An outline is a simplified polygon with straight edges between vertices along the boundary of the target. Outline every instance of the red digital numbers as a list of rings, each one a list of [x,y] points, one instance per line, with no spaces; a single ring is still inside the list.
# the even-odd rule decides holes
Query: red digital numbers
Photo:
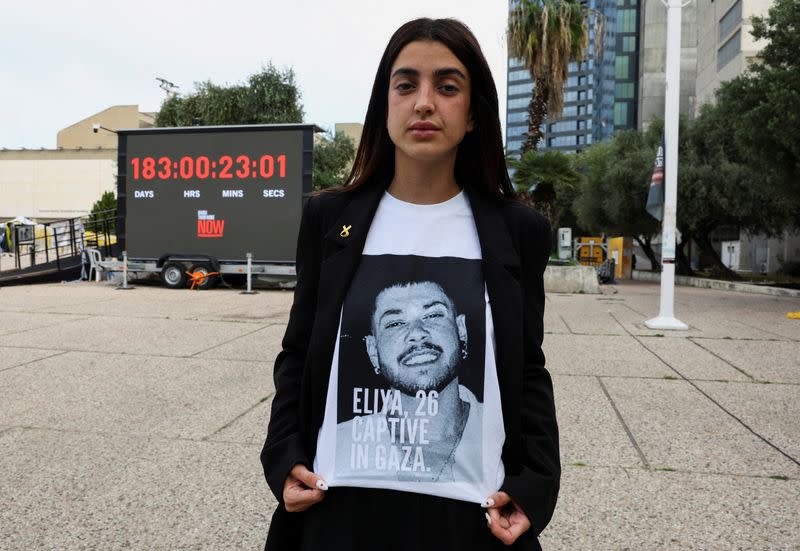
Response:
[[[132,180],[188,180],[192,179],[209,180],[219,180],[242,179],[246,180],[280,178],[286,178],[286,154],[275,156],[266,154],[259,157],[253,157],[243,154],[235,157],[228,155],[223,155],[216,159],[205,156],[186,156],[176,159],[164,156],[160,157],[132,157],[130,161]]]

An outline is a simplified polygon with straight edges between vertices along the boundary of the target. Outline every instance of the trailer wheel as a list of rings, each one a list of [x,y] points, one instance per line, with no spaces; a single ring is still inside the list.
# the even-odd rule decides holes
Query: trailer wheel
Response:
[[[192,289],[205,290],[215,287],[219,281],[219,272],[212,272],[210,266],[206,264],[194,264],[189,270],[189,281]]]
[[[187,278],[184,267],[181,263],[175,262],[166,262],[163,267],[160,276],[162,282],[167,288],[175,289],[186,288]]]

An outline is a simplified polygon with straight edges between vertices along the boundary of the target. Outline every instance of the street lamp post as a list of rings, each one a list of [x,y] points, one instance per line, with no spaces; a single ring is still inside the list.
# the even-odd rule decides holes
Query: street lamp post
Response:
[[[667,9],[666,79],[665,118],[665,192],[662,232],[662,261],[660,307],[658,316],[644,322],[647,327],[653,329],[678,330],[687,330],[689,326],[674,317],[674,294],[675,272],[677,182],[680,96],[681,16],[682,9],[687,4],[682,4],[682,0],[662,0]]]

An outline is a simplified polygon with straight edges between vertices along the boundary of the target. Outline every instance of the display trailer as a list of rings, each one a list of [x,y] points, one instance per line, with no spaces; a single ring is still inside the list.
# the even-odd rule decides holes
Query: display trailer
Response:
[[[292,280],[295,276],[295,250],[304,197],[311,191],[313,135],[321,128],[308,124],[280,124],[207,127],[151,128],[118,131],[118,202],[116,230],[120,250],[127,251],[127,272],[159,275],[164,285],[171,288],[183,288],[190,284],[200,288],[212,287],[228,274],[245,274],[250,254],[253,278],[275,281]],[[121,270],[121,261],[103,262],[106,270]]]

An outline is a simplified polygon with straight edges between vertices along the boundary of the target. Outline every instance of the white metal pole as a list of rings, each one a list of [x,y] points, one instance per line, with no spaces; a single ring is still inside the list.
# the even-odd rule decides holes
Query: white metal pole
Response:
[[[660,307],[659,316],[644,322],[647,327],[654,329],[677,330],[687,330],[688,326],[674,317],[674,294],[675,272],[677,182],[678,162],[679,117],[680,103],[680,85],[682,0],[661,0],[667,8],[666,79],[665,116],[665,196],[662,231],[662,261]]]
[[[246,281],[247,285],[246,290],[241,292],[240,294],[257,294],[257,292],[252,290],[252,263],[253,255],[249,251],[246,255],[247,260],[246,271]]]
[[[121,286],[116,287],[117,290],[130,290],[135,288],[128,285],[128,266],[127,251],[122,251],[123,261],[123,280]]]

